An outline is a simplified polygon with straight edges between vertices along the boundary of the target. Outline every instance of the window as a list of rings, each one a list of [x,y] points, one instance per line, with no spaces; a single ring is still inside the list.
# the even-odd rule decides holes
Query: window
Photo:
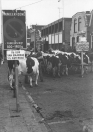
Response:
[[[59,32],[63,31],[62,30],[62,22],[59,22]]]
[[[77,31],[77,19],[75,19],[74,22],[74,33],[78,32]]]
[[[93,52],[93,36],[91,36],[91,48]]]
[[[46,37],[48,34],[48,28],[46,28]]]
[[[78,20],[78,31],[81,31],[81,17],[79,17]]]
[[[72,37],[72,48],[76,47],[75,46],[75,37]]]
[[[52,35],[54,32],[54,25],[52,25]]]
[[[58,24],[55,24],[55,33],[59,32],[58,31]]]
[[[49,28],[49,34],[51,34],[51,25]]]
[[[77,42],[79,42],[79,36],[77,36]]]

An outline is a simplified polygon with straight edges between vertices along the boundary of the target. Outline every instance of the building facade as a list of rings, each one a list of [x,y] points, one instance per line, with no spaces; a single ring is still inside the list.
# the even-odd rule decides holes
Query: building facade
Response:
[[[42,40],[43,42],[43,50],[46,51],[50,48],[55,49],[59,49],[60,51],[63,47],[65,51],[67,46],[68,47],[70,44],[70,33],[72,18],[60,18],[62,19],[58,19],[58,20],[53,22],[42,28],[41,33]]]
[[[86,40],[86,42],[89,42],[89,48],[91,48],[90,41],[90,26],[89,28],[90,20],[91,12],[89,11],[85,11],[87,12],[79,12],[72,16],[72,21],[70,35],[70,45],[74,50],[76,47],[76,43],[80,42],[80,37],[82,33],[83,36]]]
[[[41,45],[41,31],[42,27],[46,26],[44,25],[32,25],[31,32],[31,40],[30,47],[33,48],[35,49],[33,50],[39,49]]]
[[[90,46],[93,53],[93,11],[92,9],[91,13],[89,26],[90,30],[89,29],[90,33],[90,39],[89,37]]]

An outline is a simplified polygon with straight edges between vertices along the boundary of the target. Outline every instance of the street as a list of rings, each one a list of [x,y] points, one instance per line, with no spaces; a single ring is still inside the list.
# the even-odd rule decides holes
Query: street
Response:
[[[40,82],[40,79],[39,82],[39,86],[37,87],[33,86],[33,88],[29,87],[29,84],[24,84],[24,85],[26,89],[29,93],[35,102],[40,108],[40,112],[41,114],[44,118],[45,122],[51,131],[52,132],[82,132],[84,124],[85,125],[86,125],[90,131],[91,132],[93,132],[93,73],[91,72],[90,71],[87,75],[86,73],[82,79],[79,74],[76,74],[67,76],[63,76],[60,78],[44,77],[44,82]]]

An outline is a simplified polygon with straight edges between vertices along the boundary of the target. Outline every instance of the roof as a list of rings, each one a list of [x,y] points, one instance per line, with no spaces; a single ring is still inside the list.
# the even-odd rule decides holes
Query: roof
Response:
[[[73,18],[61,18],[57,20],[41,28],[43,29],[48,27],[59,22],[63,21],[63,19],[69,21],[73,20],[71,19]]]
[[[81,13],[89,14],[92,12],[88,11],[81,11],[83,12],[78,12],[73,15],[72,17],[73,17],[78,14],[83,14]]]

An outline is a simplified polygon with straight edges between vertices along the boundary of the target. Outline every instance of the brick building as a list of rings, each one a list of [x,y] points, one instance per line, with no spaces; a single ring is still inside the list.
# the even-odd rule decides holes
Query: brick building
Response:
[[[87,12],[78,12],[74,15],[72,17],[72,21],[70,35],[70,47],[71,45],[74,50],[76,46],[76,43],[80,42],[80,34],[84,34],[83,35],[84,38],[85,36],[86,42],[89,42],[89,48],[91,48],[90,43],[90,26],[89,28],[90,20],[91,12],[89,11],[85,11]]]

